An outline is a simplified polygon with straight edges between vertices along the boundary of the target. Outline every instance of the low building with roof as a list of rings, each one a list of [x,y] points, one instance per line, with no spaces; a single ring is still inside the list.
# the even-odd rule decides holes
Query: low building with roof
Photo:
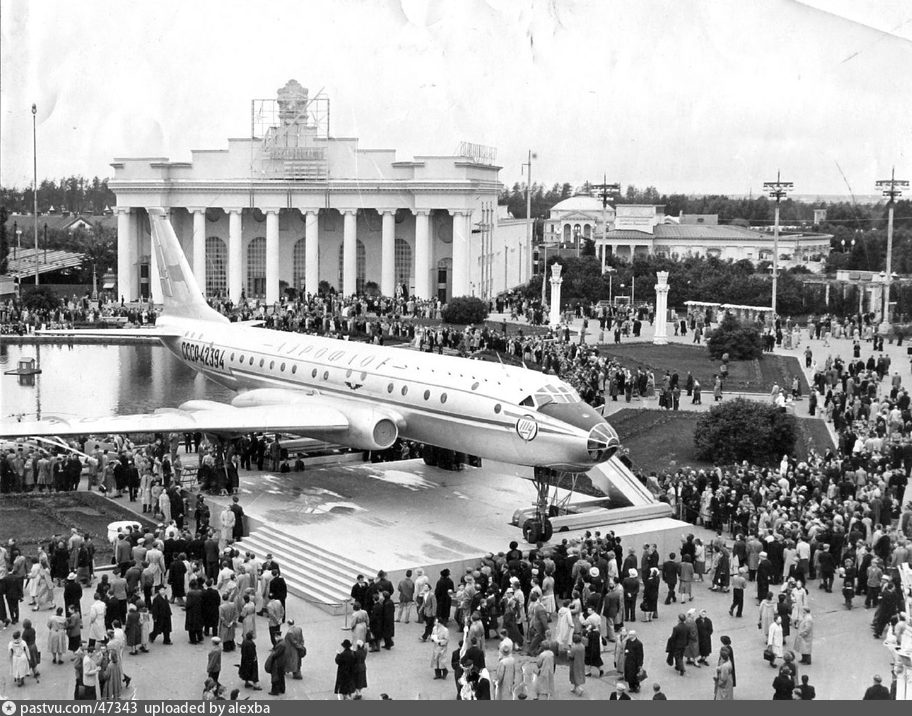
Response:
[[[638,257],[657,256],[678,259],[694,256],[714,257],[723,260],[747,260],[755,265],[762,261],[773,261],[774,239],[772,229],[760,230],[732,224],[719,224],[717,215],[682,215],[678,217],[667,217],[661,205],[617,205],[614,226],[603,236],[596,239],[597,255],[613,256],[628,262]],[[816,273],[822,271],[831,247],[832,234],[790,231],[779,233],[779,266],[783,269],[801,265]]]

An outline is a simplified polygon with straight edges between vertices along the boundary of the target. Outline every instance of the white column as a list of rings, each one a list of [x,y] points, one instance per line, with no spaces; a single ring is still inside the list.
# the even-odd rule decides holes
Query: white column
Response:
[[[452,297],[465,296],[469,294],[468,265],[469,251],[469,241],[470,231],[468,226],[472,213],[463,211],[455,211],[453,217],[452,260],[453,264],[452,281]]]
[[[415,214],[415,250],[414,254],[415,272],[415,296],[420,299],[431,299],[430,273],[431,269],[431,257],[429,235],[429,211],[418,210]]]
[[[318,234],[319,224],[318,211],[306,211],[305,217],[305,291],[312,294],[317,294],[319,283],[319,267]]]
[[[381,295],[389,297],[394,296],[395,292],[395,213],[391,211],[383,211],[382,216],[381,259]]]
[[[198,285],[204,296],[206,292],[206,216],[205,209],[197,208],[192,209],[193,217],[192,252],[192,269]]]
[[[243,288],[243,252],[242,229],[242,209],[229,209],[229,235],[228,258],[228,292],[230,300],[236,304],[240,301]]]
[[[277,209],[266,209],[266,287],[265,298],[267,306],[275,304],[279,299],[279,217]]]
[[[551,297],[549,317],[549,321],[550,325],[555,327],[561,324],[561,312],[560,308],[561,300],[561,290],[562,280],[561,275],[562,269],[562,265],[558,263],[551,264],[552,276],[550,280],[551,288]]]
[[[342,292],[346,297],[356,293],[357,287],[357,255],[356,251],[357,231],[357,215],[356,210],[343,210],[343,281]]]
[[[133,248],[135,243],[135,238],[132,233],[131,211],[130,207],[117,207],[117,256],[118,278],[117,289],[120,296],[126,301],[132,301],[136,296],[136,268]]]
[[[657,274],[657,282],[655,287],[656,297],[656,303],[654,327],[654,336],[653,343],[657,345],[663,345],[667,344],[667,302],[669,289],[668,282],[668,271],[659,271]]]
[[[150,254],[149,282],[151,299],[154,304],[161,305],[163,301],[163,297],[161,287],[161,282],[158,267],[158,253],[153,243],[150,235],[149,242]],[[166,220],[171,221],[172,213],[171,209],[167,208],[164,210]]]

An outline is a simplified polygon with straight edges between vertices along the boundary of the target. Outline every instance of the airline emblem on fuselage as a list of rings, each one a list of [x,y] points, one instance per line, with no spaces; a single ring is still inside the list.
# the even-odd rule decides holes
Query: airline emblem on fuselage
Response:
[[[534,417],[528,414],[521,417],[517,420],[515,428],[517,433],[523,440],[528,442],[534,440],[538,433],[538,424]]]

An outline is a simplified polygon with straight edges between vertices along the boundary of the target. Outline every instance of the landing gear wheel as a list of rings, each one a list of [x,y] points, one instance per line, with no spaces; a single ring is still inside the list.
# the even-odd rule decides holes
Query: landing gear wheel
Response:
[[[538,543],[541,532],[541,525],[537,519],[529,518],[523,523],[522,530],[524,538],[528,543],[533,544]]]

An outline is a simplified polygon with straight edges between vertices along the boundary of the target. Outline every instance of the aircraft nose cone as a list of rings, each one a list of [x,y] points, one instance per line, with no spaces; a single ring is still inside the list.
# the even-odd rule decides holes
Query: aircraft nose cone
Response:
[[[606,423],[602,423],[593,427],[589,433],[587,443],[587,450],[592,460],[597,463],[606,461],[612,457],[620,447],[620,442],[618,436],[611,426]]]

